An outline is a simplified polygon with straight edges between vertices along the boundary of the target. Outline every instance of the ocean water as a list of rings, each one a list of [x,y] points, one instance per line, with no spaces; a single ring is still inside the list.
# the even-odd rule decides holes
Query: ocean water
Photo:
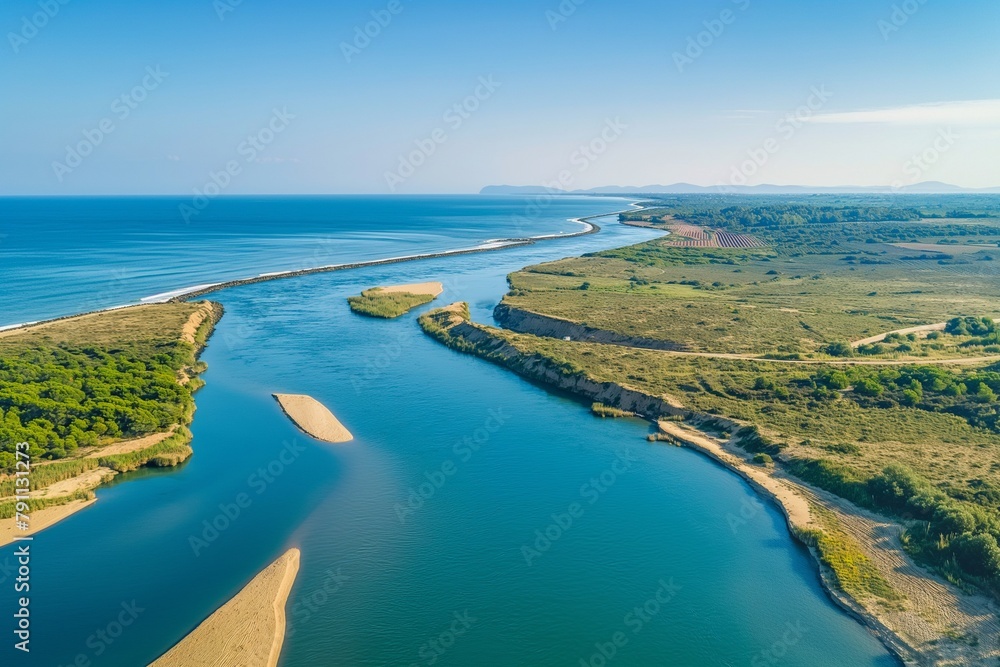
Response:
[[[442,279],[447,290],[436,303],[467,300],[476,319],[486,322],[506,288],[505,275],[525,265],[646,240],[656,234],[605,220],[602,233],[495,252],[372,267],[231,288],[213,295],[227,310],[203,357],[209,363],[193,427],[195,456],[178,470],[136,472],[99,491],[97,504],[39,535],[33,544],[32,653],[28,658],[0,645],[0,664],[51,665],[143,665],[163,653],[289,546],[302,548],[302,568],[289,602],[289,630],[281,665],[379,665],[720,665],[884,666],[897,664],[873,637],[826,599],[809,555],[793,542],[778,511],[760,503],[745,482],[691,451],[645,442],[650,426],[641,420],[597,420],[580,401],[544,389],[483,361],[448,350],[420,333],[415,314],[384,322],[352,315],[344,298],[372,285]],[[156,217],[174,205],[164,200],[87,200],[77,210],[64,202],[15,201],[16,217],[5,216],[3,320],[10,323],[76,312],[110,265],[134,267],[134,276],[94,302],[99,308],[194,284],[313,264],[316,238],[332,251],[320,264],[465,247],[491,238],[576,231],[569,218],[626,208],[623,199],[561,199],[513,223],[531,204],[523,198],[219,200],[220,219],[195,232],[201,244]],[[297,432],[270,397],[271,392],[308,393],[330,406],[357,438],[341,447],[315,443]],[[12,547],[0,551],[0,623],[10,623]],[[126,605],[141,612],[117,637],[104,634]],[[30,230],[10,229],[37,218],[48,231],[32,244]],[[235,515],[232,503],[243,492],[252,500]],[[84,250],[74,251],[71,227]],[[60,257],[72,266],[45,265]],[[10,258],[16,280],[6,281]]]

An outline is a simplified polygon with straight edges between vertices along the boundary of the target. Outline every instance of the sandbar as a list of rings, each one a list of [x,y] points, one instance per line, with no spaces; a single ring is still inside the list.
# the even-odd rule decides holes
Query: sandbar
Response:
[[[342,443],[352,441],[354,437],[333,414],[326,406],[310,396],[306,395],[284,394],[272,394],[282,409],[298,428],[315,439],[330,443]]]
[[[441,282],[426,282],[422,283],[408,284],[384,287],[374,288],[382,292],[389,293],[406,293],[422,295],[439,296],[444,290],[443,286]]]
[[[235,596],[206,619],[164,655],[152,663],[151,667],[230,667],[236,665],[243,667],[274,667],[278,662],[284,638],[286,625],[285,607],[300,565],[300,550],[294,547],[257,575]]]
[[[17,537],[30,536],[46,529],[68,517],[76,512],[85,508],[96,502],[96,498],[73,500],[65,504],[34,510],[30,514],[29,531],[23,531],[16,528],[15,519],[11,518],[0,521],[0,547],[13,543]]]

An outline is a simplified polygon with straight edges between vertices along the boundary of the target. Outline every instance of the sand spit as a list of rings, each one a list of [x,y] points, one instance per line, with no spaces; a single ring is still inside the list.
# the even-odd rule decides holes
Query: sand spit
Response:
[[[305,433],[318,440],[331,443],[342,443],[351,441],[355,438],[341,423],[326,406],[308,395],[278,394],[272,394],[287,416]]]
[[[13,518],[0,521],[0,548],[15,542],[16,538],[33,535],[54,525],[78,511],[84,509],[94,503],[97,499],[78,499],[65,504],[32,511],[30,515],[30,530],[24,531],[17,529]]]
[[[153,667],[275,667],[280,655],[286,628],[285,607],[299,568],[301,551],[294,547],[261,572],[236,595],[205,620],[164,655],[152,663]]]
[[[438,282],[427,282],[423,283],[418,283],[375,288],[384,293],[405,293],[421,295],[426,295],[436,297],[440,295],[444,290],[442,283]]]
[[[47,528],[96,502],[96,498],[73,500],[65,504],[34,510],[29,513],[31,530],[27,531],[15,530],[16,518],[0,519],[0,548],[13,542],[15,537],[35,534]],[[31,494],[31,498],[56,498],[94,490],[117,475],[115,471],[105,467],[99,467],[82,472],[75,476],[52,484],[42,489],[34,490]],[[98,459],[104,456],[141,450],[159,443],[175,433],[176,428],[172,430],[121,442],[101,448],[89,448],[81,458]],[[35,468],[45,467],[50,462],[40,462]],[[13,496],[0,499],[11,500]]]
[[[342,264],[338,264],[292,271],[266,273],[250,278],[235,280],[176,291],[156,296],[164,301],[180,302],[189,300],[232,287],[313,274],[392,264],[419,260],[432,259],[507,249],[534,244],[540,241],[566,239],[600,232],[601,228],[591,220],[615,216],[627,211],[618,211],[572,219],[572,221],[584,225],[584,229],[578,232],[515,238],[494,239],[474,247],[430,253],[419,254]],[[632,211],[642,207],[634,203],[628,211]]]

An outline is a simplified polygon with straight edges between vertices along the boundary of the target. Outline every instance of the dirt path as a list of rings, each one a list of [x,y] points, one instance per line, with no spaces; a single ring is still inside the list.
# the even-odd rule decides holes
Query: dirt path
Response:
[[[639,349],[677,356],[683,356],[753,361],[782,364],[809,365],[861,366],[934,365],[978,365],[996,362],[1000,362],[1000,355],[935,359],[918,358],[905,360],[878,360],[838,359],[821,360],[815,359],[770,359],[754,355],[729,353],[689,352],[666,350],[648,350],[648,348],[631,348]]]
[[[74,477],[54,483],[32,494],[34,498],[40,498],[57,497],[71,495],[79,491],[93,490],[107,479],[116,474],[112,469],[103,467],[97,467]]]
[[[930,324],[901,329],[859,340],[850,344],[856,348],[865,345],[883,341],[887,337],[894,334],[905,335],[912,333],[919,333],[945,330],[947,323],[943,322],[940,323]],[[993,321],[999,323],[1000,319]]]

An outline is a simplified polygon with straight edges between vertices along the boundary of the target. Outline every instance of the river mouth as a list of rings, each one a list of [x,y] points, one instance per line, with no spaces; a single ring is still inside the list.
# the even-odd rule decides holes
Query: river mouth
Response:
[[[480,255],[446,258],[238,287],[213,295],[227,310],[204,356],[209,365],[193,426],[195,457],[182,469],[102,489],[97,505],[38,538],[37,572],[46,572],[51,587],[37,594],[41,656],[65,664],[80,654],[96,657],[87,639],[126,598],[145,608],[134,627],[107,647],[98,664],[141,665],[158,656],[289,545],[302,548],[302,569],[289,603],[289,628],[282,665],[480,664],[497,665],[599,664],[613,649],[617,664],[750,664],[782,651],[781,665],[895,665],[875,639],[826,600],[812,562],[792,540],[779,513],[761,505],[746,484],[692,452],[645,442],[648,425],[640,420],[597,420],[581,403],[542,389],[490,364],[445,349],[419,332],[414,313],[386,323],[350,314],[345,297],[369,286],[445,279],[443,302],[469,301],[474,319],[486,323],[506,288],[505,274],[539,261],[633,243],[655,234],[606,223],[603,234]],[[336,448],[311,441],[289,424],[269,395],[274,392],[307,393],[331,408],[357,438]],[[238,493],[249,493],[253,503],[227,522],[216,520]],[[270,467],[290,447],[296,454],[290,463]],[[735,531],[728,517],[749,516]]]

